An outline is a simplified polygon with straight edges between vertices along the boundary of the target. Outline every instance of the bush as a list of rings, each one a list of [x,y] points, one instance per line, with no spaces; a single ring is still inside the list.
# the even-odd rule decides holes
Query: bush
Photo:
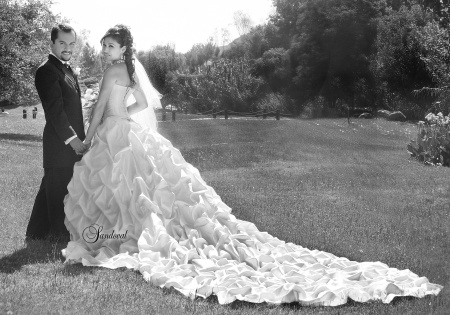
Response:
[[[268,112],[276,110],[280,110],[283,112],[286,108],[285,100],[282,94],[270,93],[263,98],[261,98],[257,104],[257,109],[258,111],[267,110]]]
[[[412,92],[425,86],[435,87],[435,81],[424,60],[429,49],[425,44],[421,34],[425,25],[433,19],[432,13],[428,11],[421,5],[416,4],[409,6],[403,5],[397,10],[388,9],[385,15],[378,20],[378,33],[376,47],[377,52],[373,61],[372,70],[376,74],[378,90],[378,108],[401,111],[407,115],[408,119],[422,119],[427,109],[427,105],[435,99],[425,92],[419,95]],[[407,109],[411,106],[415,106],[409,113]],[[413,117],[416,113],[420,116]],[[421,114],[419,108],[423,109]]]
[[[448,29],[440,27],[437,21],[430,22],[418,32],[418,38],[423,48],[422,49],[421,59],[432,79],[434,84],[427,85],[420,89],[414,91],[414,94],[419,96],[424,95],[429,95],[432,97],[436,97],[437,102],[430,108],[430,111],[448,113],[450,108],[449,104],[450,98],[450,59],[449,38]]]
[[[11,107],[17,104],[15,104],[15,103],[8,99],[4,99],[6,100],[1,100],[0,103],[0,107]]]
[[[450,120],[449,116],[444,116],[441,112],[436,115],[430,113],[425,117],[425,121],[420,121],[418,124],[418,131],[417,140],[411,140],[410,144],[407,145],[407,149],[411,156],[412,157],[417,159],[425,164],[434,165],[450,166],[450,128],[449,124]]]
[[[81,80],[80,79],[80,84],[82,84],[82,83],[87,86],[89,86],[97,83],[100,81],[95,77],[88,77],[88,78]]]
[[[319,118],[323,117],[323,111],[325,107],[325,99],[321,96],[319,96],[305,103],[303,108],[302,115],[305,118]]]
[[[204,112],[212,110],[218,111],[226,109],[238,112],[252,112],[256,110],[257,103],[264,94],[264,83],[263,79],[255,77],[250,74],[250,68],[249,61],[244,58],[232,60],[224,59],[220,59],[214,62],[210,69],[206,71],[201,70],[197,73],[193,74],[177,74],[172,72],[167,76],[169,95],[172,99],[173,103],[180,103],[184,101],[188,102],[190,111],[197,112]]]

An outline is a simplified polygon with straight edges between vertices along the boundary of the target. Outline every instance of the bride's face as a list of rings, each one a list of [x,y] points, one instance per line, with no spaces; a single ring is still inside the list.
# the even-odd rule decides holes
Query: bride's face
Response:
[[[114,39],[111,37],[107,37],[103,39],[102,48],[102,52],[107,61],[112,62],[121,59],[124,52],[125,52],[126,48],[125,46],[121,47],[119,43]]]

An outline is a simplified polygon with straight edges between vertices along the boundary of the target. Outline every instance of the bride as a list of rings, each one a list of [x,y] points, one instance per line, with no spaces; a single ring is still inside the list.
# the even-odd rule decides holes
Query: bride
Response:
[[[185,161],[180,152],[166,139],[157,132],[154,108],[160,106],[160,95],[151,85],[141,64],[133,55],[133,39],[128,28],[121,24],[108,30],[101,40],[104,56],[112,65],[105,71],[99,95],[87,133],[85,143],[90,149],[74,167],[74,175],[68,187],[68,194],[65,198],[65,224],[72,238],[63,252],[67,263],[81,263],[86,266],[99,266],[110,268],[126,267],[138,270],[146,280],[159,287],[172,287],[189,297],[207,297],[214,293],[221,304],[232,303],[235,299],[257,303],[287,303],[296,301],[304,305],[342,305],[350,298],[360,302],[380,300],[387,304],[396,296],[422,297],[429,294],[437,295],[443,287],[409,271],[391,268],[380,262],[357,262],[322,251],[308,249],[292,243],[287,243],[265,232],[260,232],[253,223],[237,219],[213,189],[204,182],[197,169]],[[136,101],[127,107],[130,98]]]

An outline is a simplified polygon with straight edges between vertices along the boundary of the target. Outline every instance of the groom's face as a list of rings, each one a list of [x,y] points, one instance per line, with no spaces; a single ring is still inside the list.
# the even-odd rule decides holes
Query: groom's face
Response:
[[[50,44],[52,53],[56,56],[61,60],[65,61],[69,61],[72,55],[73,50],[75,46],[76,38],[75,34],[76,33],[72,32],[67,33],[59,30],[57,38]]]

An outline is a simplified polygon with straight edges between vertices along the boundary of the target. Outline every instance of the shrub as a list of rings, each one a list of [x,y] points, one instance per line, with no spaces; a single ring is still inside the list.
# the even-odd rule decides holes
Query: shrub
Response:
[[[260,99],[256,106],[258,111],[264,110],[271,111],[278,110],[284,111],[286,108],[286,102],[283,95],[274,93],[269,93],[264,97]]]
[[[303,108],[302,115],[303,117],[308,118],[318,118],[323,117],[323,111],[325,107],[325,101],[324,97],[320,96],[319,96],[312,99],[305,103]]]
[[[430,113],[425,117],[425,121],[420,121],[418,124],[418,129],[417,140],[411,140],[410,144],[407,145],[407,149],[411,156],[426,164],[435,165],[450,166],[450,128],[449,124],[450,120],[449,116],[444,116],[441,112],[436,115]]]
[[[167,77],[169,81],[168,86],[170,96],[181,102],[185,100],[189,102],[191,110],[195,112],[203,112],[213,110],[221,110],[226,109],[238,112],[251,112],[256,110],[257,103],[264,94],[265,85],[263,79],[252,76],[250,70],[249,60],[242,58],[233,60],[223,59],[216,60],[209,70],[204,70],[200,69],[198,73],[190,74],[180,74],[172,73]]]
[[[97,83],[100,81],[95,77],[88,77],[88,78],[81,80],[80,79],[80,84],[83,83],[87,86],[89,86]]]

